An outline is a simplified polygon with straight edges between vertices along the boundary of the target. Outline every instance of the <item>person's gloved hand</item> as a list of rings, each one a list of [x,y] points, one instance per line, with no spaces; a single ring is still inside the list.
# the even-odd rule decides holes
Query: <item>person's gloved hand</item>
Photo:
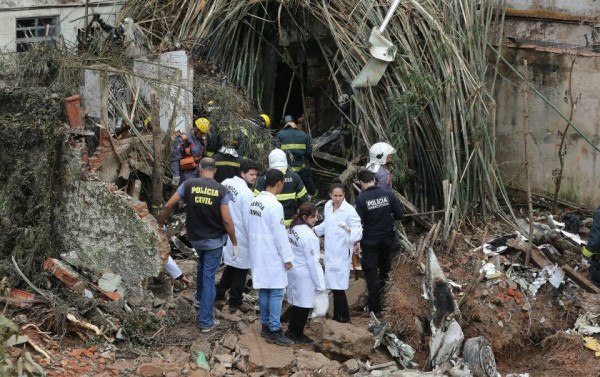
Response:
[[[232,245],[232,260],[235,260],[237,258],[238,252],[238,245]]]
[[[339,221],[338,226],[344,230],[349,233],[351,232],[351,230],[344,222],[340,222]]]
[[[177,278],[175,279],[182,283],[182,285],[186,288],[190,287],[191,285],[191,281],[183,274]]]
[[[180,183],[180,178],[179,176],[175,176],[175,178],[174,176],[171,182],[171,185],[175,187],[178,187]]]

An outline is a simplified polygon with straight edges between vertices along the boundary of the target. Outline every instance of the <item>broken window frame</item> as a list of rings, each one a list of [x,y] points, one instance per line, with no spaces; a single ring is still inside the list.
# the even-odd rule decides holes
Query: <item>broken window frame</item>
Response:
[[[27,17],[16,18],[15,23],[15,34],[16,52],[24,52],[30,49],[33,45],[45,43],[56,48],[57,44],[57,38],[61,36],[60,29],[60,15],[43,15],[45,16]]]

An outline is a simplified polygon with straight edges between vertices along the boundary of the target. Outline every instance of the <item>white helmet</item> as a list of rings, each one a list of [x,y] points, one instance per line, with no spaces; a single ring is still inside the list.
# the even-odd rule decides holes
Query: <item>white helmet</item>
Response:
[[[375,173],[379,170],[380,166],[384,165],[386,164],[388,155],[395,153],[397,151],[390,144],[383,142],[379,142],[372,145],[369,150],[369,161],[365,168]]]
[[[269,157],[268,155],[269,168],[274,169],[286,170],[288,166],[288,164],[286,156],[284,152],[280,149],[276,148],[270,152]]]

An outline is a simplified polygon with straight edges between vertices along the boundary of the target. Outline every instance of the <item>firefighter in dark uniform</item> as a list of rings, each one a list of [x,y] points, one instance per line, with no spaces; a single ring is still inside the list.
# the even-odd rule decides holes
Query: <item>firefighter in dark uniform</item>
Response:
[[[171,156],[170,164],[173,175],[172,185],[176,187],[181,183],[189,179],[198,177],[198,162],[203,156],[206,146],[206,139],[210,129],[210,122],[205,118],[197,118],[192,129],[192,130],[178,135],[174,141]]]
[[[276,195],[278,201],[282,204],[284,211],[284,224],[289,227],[293,217],[296,213],[299,207],[308,200],[307,192],[303,183],[298,174],[289,169],[285,153],[280,149],[275,149],[269,153],[269,169],[278,169],[284,172],[284,187],[280,194]],[[266,189],[265,176],[261,176],[258,180],[254,192],[255,196]]]
[[[276,142],[280,149],[284,151],[288,159],[290,169],[298,174],[302,180],[307,190],[309,195],[314,196],[317,191],[311,175],[310,166],[308,160],[312,153],[312,147],[310,138],[307,133],[300,129],[298,127],[291,115],[286,115],[284,120],[285,124],[283,129],[276,134]]]
[[[587,245],[582,250],[582,255],[587,258],[589,258],[590,264],[589,273],[590,279],[596,286],[600,287],[600,208],[598,208],[594,214],[593,221],[590,232]]]
[[[226,179],[235,177],[240,175],[240,158],[236,149],[237,145],[234,139],[229,141],[220,148],[219,152],[215,153],[213,157],[216,163],[217,169],[214,178],[217,182],[221,183]]]

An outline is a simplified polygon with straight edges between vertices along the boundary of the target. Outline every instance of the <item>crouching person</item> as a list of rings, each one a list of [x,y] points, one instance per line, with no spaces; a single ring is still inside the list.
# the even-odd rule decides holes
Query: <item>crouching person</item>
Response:
[[[288,301],[291,305],[288,330],[285,335],[296,342],[307,343],[314,341],[304,334],[304,328],[313,305],[316,291],[325,291],[325,283],[324,274],[319,261],[320,255],[320,244],[319,239],[312,230],[316,223],[318,216],[318,211],[314,203],[308,202],[301,205],[292,222],[291,227],[288,231],[289,239],[294,255],[294,267],[288,271],[288,288],[287,293]]]
[[[288,281],[286,271],[292,268],[293,255],[284,223],[284,216],[283,207],[275,197],[283,190],[284,180],[284,175],[281,171],[274,169],[269,169],[265,176],[266,190],[261,192],[250,204],[245,220],[247,233],[249,237],[248,241],[252,264],[252,275],[253,287],[259,291],[259,302],[260,318],[262,325],[261,336],[266,338],[267,342],[283,346],[289,346],[294,343],[283,334],[280,321],[283,297]]]

